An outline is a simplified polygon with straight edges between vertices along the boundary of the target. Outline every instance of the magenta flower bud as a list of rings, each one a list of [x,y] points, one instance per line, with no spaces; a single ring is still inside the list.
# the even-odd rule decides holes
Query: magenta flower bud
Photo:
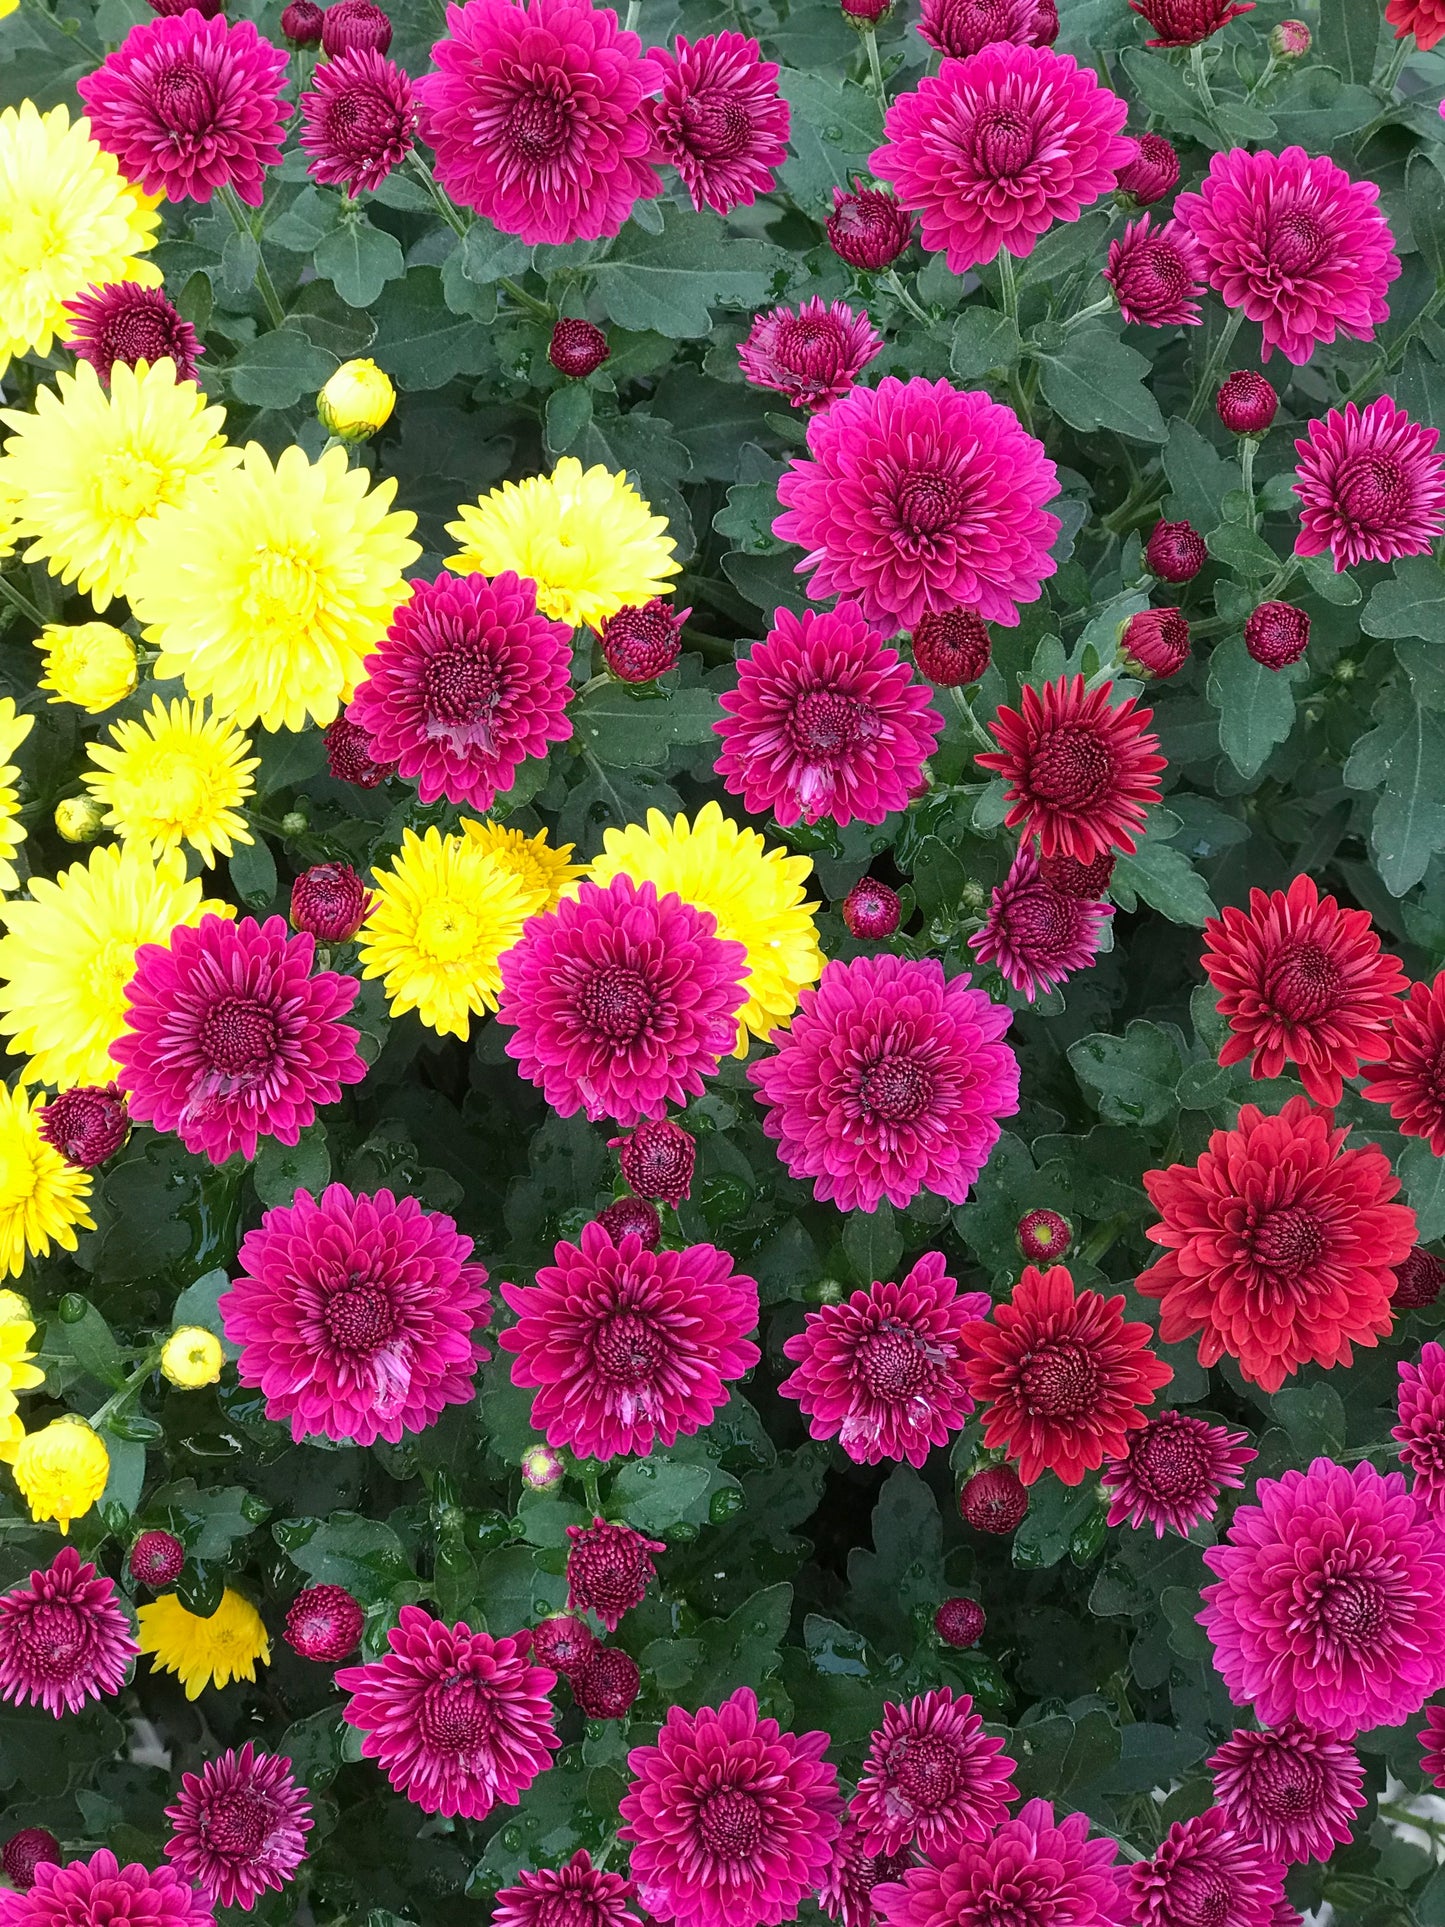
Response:
[[[1192,580],[1204,566],[1208,553],[1204,540],[1187,520],[1172,522],[1160,520],[1152,531],[1144,548],[1144,564],[1153,575],[1172,584],[1181,584]]]
[[[180,1576],[186,1561],[185,1547],[178,1537],[165,1530],[153,1529],[141,1533],[131,1546],[127,1559],[128,1572],[135,1581],[153,1590],[158,1590],[171,1584]]]
[[[323,12],[321,42],[324,54],[331,55],[358,50],[370,50],[385,55],[392,40],[392,24],[386,13],[371,0],[334,0]]]
[[[1300,58],[1309,52],[1312,44],[1311,30],[1302,20],[1288,19],[1275,24],[1270,33],[1270,48],[1276,59],[1291,60]]]
[[[1280,601],[1273,601],[1259,605],[1246,620],[1244,634],[1246,649],[1253,660],[1270,669],[1277,671],[1299,660],[1305,654],[1310,634],[1310,618],[1304,610]]]
[[[828,241],[837,256],[855,269],[877,272],[889,267],[908,247],[912,233],[912,218],[887,191],[865,188],[855,182],[854,192],[834,188],[834,211],[825,224]]]
[[[1270,383],[1262,374],[1249,370],[1239,370],[1229,374],[1218,392],[1215,404],[1219,419],[1230,432],[1240,435],[1262,435],[1270,428],[1278,409],[1278,395]]]
[[[395,764],[378,763],[371,755],[371,741],[366,732],[342,715],[337,717],[324,732],[327,761],[331,775],[339,781],[348,782],[365,789],[374,788],[395,773]]]
[[[870,31],[887,18],[893,10],[894,0],[840,0],[841,11],[847,23],[859,31]]]
[[[934,1626],[937,1636],[950,1647],[965,1649],[975,1646],[982,1636],[986,1622],[983,1609],[977,1601],[965,1596],[958,1596],[941,1602],[934,1616]]]
[[[63,1857],[60,1841],[44,1827],[31,1827],[20,1830],[9,1838],[0,1854],[0,1861],[6,1875],[17,1890],[27,1892],[33,1886],[38,1868],[46,1864],[62,1865]]]
[[[565,1477],[566,1465],[560,1453],[549,1445],[537,1444],[528,1447],[521,1456],[520,1467],[523,1484],[530,1490],[543,1491],[555,1486]]]
[[[116,1083],[105,1086],[78,1087],[59,1093],[38,1113],[40,1137],[75,1166],[91,1170],[108,1160],[122,1147],[130,1131],[130,1116],[126,1100]]]
[[[1033,1264],[1052,1264],[1061,1260],[1072,1242],[1073,1232],[1068,1220],[1057,1211],[1047,1208],[1037,1208],[1023,1215],[1016,1228],[1016,1242],[1023,1257]]]
[[[860,940],[880,940],[893,934],[900,922],[901,906],[898,894],[888,886],[874,879],[865,877],[856,884],[842,902],[841,912],[846,928],[853,937]]]
[[[1119,653],[1122,661],[1133,673],[1152,679],[1165,680],[1177,673],[1190,654],[1189,622],[1177,608],[1147,609],[1131,617],[1119,628]]]
[[[1154,29],[1156,37],[1146,42],[1149,47],[1186,47],[1201,43],[1217,32],[1232,19],[1253,9],[1256,0],[1129,0],[1130,7]]]
[[[1117,177],[1118,190],[1141,208],[1153,205],[1174,190],[1180,178],[1181,166],[1176,150],[1163,134],[1147,133],[1137,138],[1137,157],[1119,170]]]
[[[610,357],[610,349],[606,335],[599,327],[584,319],[564,319],[555,322],[548,350],[548,358],[554,368],[569,379],[578,380],[588,378]]]
[[[159,17],[175,17],[193,8],[204,18],[215,18],[223,12],[225,0],[146,0],[153,14]]]
[[[322,943],[335,944],[349,941],[365,921],[372,899],[360,876],[346,864],[335,862],[313,865],[293,882],[290,905],[290,920],[294,929],[309,933]]]
[[[1053,45],[1059,35],[1061,23],[1056,0],[1037,0],[1034,12],[1032,32],[1033,45],[1048,47]]]
[[[646,1250],[656,1250],[661,1240],[662,1230],[660,1216],[652,1203],[637,1197],[621,1197],[600,1212],[596,1220],[616,1247],[626,1235],[637,1235]]]
[[[1029,1502],[1027,1491],[1015,1471],[1007,1465],[996,1465],[976,1473],[965,1482],[959,1497],[960,1513],[965,1522],[977,1530],[1001,1536],[1013,1533],[1026,1515]]]
[[[348,1656],[359,1642],[364,1622],[364,1612],[358,1601],[343,1587],[333,1584],[322,1584],[305,1589],[297,1595],[287,1613],[285,1631],[286,1640],[301,1657],[318,1662],[335,1663]]]
[[[634,1659],[622,1649],[597,1645],[571,1680],[574,1696],[583,1713],[590,1719],[619,1719],[625,1717],[638,1696],[641,1688],[640,1671]]]
[[[927,612],[920,618],[911,635],[914,658],[920,672],[939,687],[959,687],[978,681],[988,669],[991,659],[991,641],[987,627],[975,609],[956,609],[942,612]]]
[[[568,1677],[585,1665],[599,1645],[596,1635],[586,1621],[571,1613],[559,1613],[548,1616],[531,1629],[531,1653],[538,1663]]]
[[[1206,283],[1203,252],[1183,224],[1171,219],[1155,230],[1148,213],[1126,226],[1123,236],[1110,243],[1103,277],[1113,289],[1122,318],[1128,323],[1151,327],[1195,325],[1201,320],[1199,301]]]
[[[312,0],[292,0],[282,11],[280,23],[282,35],[293,47],[306,48],[318,46],[321,42],[324,10]]]
[[[1396,1310],[1422,1309],[1434,1304],[1445,1285],[1445,1267],[1436,1256],[1420,1246],[1415,1246],[1395,1271],[1395,1288],[1392,1294],[1392,1303]]]
[[[1097,901],[1105,894],[1114,871],[1117,857],[1111,852],[1097,854],[1087,862],[1063,853],[1040,859],[1040,873],[1044,881],[1063,895]]]
[[[604,621],[598,640],[608,668],[621,682],[636,683],[651,681],[675,667],[681,655],[681,631],[691,611],[690,607],[679,610],[663,598],[654,598],[645,605],[624,605]]]
[[[646,1121],[625,1138],[610,1141],[609,1148],[617,1148],[623,1176],[636,1194],[643,1199],[663,1201],[675,1209],[689,1195],[696,1159],[696,1143],[689,1133],[669,1119]]]

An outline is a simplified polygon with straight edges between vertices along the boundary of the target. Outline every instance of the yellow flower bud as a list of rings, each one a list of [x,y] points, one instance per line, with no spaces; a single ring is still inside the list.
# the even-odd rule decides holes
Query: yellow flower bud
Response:
[[[40,687],[50,691],[50,704],[71,703],[91,714],[101,714],[128,696],[136,686],[138,672],[136,645],[129,636],[109,623],[94,621],[76,625],[48,625],[36,639],[36,646],[45,653]]]
[[[0,1293],[0,1325],[17,1320],[32,1320],[32,1309],[29,1302],[22,1294],[10,1289],[2,1289]]]
[[[54,814],[55,827],[62,838],[68,842],[77,844],[94,842],[104,826],[105,809],[91,796],[76,796],[63,799],[56,807]]]
[[[204,1328],[186,1326],[175,1329],[166,1341],[161,1354],[161,1372],[171,1383],[186,1389],[197,1389],[216,1382],[220,1377],[224,1361],[223,1348],[215,1335]]]
[[[14,1478],[36,1524],[53,1518],[65,1534],[72,1520],[86,1513],[106,1489],[110,1466],[106,1444],[84,1419],[68,1413],[25,1437],[16,1450],[13,1465]]]
[[[318,396],[317,411],[320,420],[329,433],[346,442],[363,441],[378,431],[391,416],[395,403],[395,390],[389,377],[371,359],[355,359],[345,363],[330,377]]]

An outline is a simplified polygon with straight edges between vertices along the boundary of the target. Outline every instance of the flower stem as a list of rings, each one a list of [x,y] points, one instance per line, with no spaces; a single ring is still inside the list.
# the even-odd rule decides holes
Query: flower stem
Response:
[[[1017,324],[1019,307],[1017,278],[1012,256],[1002,246],[996,258],[1000,283],[1000,303],[1002,311]]]
[[[1255,436],[1246,436],[1242,439],[1241,454],[1242,485],[1247,507],[1247,526],[1252,534],[1257,532],[1258,519],[1253,481],[1253,468],[1258,445]]]
[[[497,283],[516,303],[537,318],[550,324],[555,320],[555,311],[551,306],[531,295],[514,280],[510,277],[500,276]]]
[[[641,11],[641,0],[629,0],[624,23],[624,31],[636,32]]]
[[[159,1361],[159,1348],[148,1348],[141,1362],[119,1387],[88,1420],[92,1430],[99,1431],[118,1412],[131,1402],[147,1378],[155,1371]]]
[[[881,115],[886,115],[888,99],[875,32],[870,25],[863,34],[869,65],[870,84],[878,101]]]
[[[885,284],[910,314],[927,328],[932,328],[932,320],[910,293],[895,269],[889,269],[882,278]]]
[[[1198,40],[1189,49],[1189,60],[1192,80],[1203,106],[1212,121],[1216,108],[1216,104],[1207,77],[1204,56],[1204,42]]]
[[[594,1518],[602,1516],[602,1505],[599,1482],[595,1468],[589,1465],[582,1473],[586,1507]]]
[[[223,182],[218,192],[230,215],[237,232],[252,241],[256,248],[255,280],[272,327],[279,328],[284,324],[286,316],[265,263],[255,223],[242,206],[231,182]]]
[[[989,753],[996,750],[998,745],[980,722],[960,687],[950,686],[949,693],[962,721],[980,747]]]
[[[1064,320],[1063,325],[1067,331],[1088,320],[1110,310],[1115,306],[1115,297],[1111,293],[1101,299],[1071,314]]]
[[[1186,419],[1191,424],[1196,423],[1217,390],[1221,374],[1237,333],[1244,319],[1242,309],[1230,309],[1227,314],[1225,323],[1210,354],[1190,404]]]
[[[37,628],[43,629],[46,625],[46,618],[29,598],[11,584],[4,576],[0,574],[0,595],[16,609],[34,622]]]
[[[414,175],[428,193],[442,218],[459,237],[464,237],[467,231],[468,224],[436,180],[428,164],[419,153],[414,150],[409,158],[409,164]]]

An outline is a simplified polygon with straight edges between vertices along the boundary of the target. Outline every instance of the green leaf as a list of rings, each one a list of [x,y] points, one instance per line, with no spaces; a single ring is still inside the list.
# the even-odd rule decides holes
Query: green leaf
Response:
[[[48,1345],[58,1353],[69,1352],[83,1373],[114,1389],[124,1383],[127,1373],[120,1349],[107,1321],[95,1306],[86,1300],[82,1317],[72,1322],[52,1321],[48,1327]]]
[[[675,689],[662,698],[638,699],[623,684],[607,683],[591,691],[569,708],[577,741],[594,753],[604,768],[664,768],[673,746],[693,746],[713,741],[713,724],[722,716],[715,696],[707,688]]]
[[[101,1508],[114,1505],[119,1506],[128,1514],[134,1514],[139,1505],[145,1479],[147,1451],[146,1445],[139,1441],[122,1437],[107,1426],[101,1426],[100,1433],[110,1459],[107,1483],[99,1503]]]
[[[593,419],[593,400],[591,390],[583,383],[569,383],[551,392],[547,399],[545,415],[545,430],[548,449],[555,456],[568,450]]]
[[[1382,25],[1381,11],[1372,0],[1326,0],[1318,17],[1318,50],[1320,58],[1351,81],[1368,83],[1372,78]]]
[[[791,1614],[793,1587],[779,1582],[756,1591],[725,1619],[706,1620],[698,1630],[700,1656],[684,1689],[676,1697],[691,1710],[703,1705],[716,1705],[741,1684],[759,1689],[778,1668],[780,1647],[787,1631]]]
[[[1211,555],[1236,574],[1248,580],[1268,579],[1278,571],[1278,560],[1272,548],[1251,530],[1235,523],[1223,523],[1211,530],[1205,540]]]
[[[586,1527],[590,1522],[589,1514],[580,1505],[549,1492],[524,1491],[518,1501],[517,1516],[523,1526],[523,1535],[529,1544],[543,1548],[564,1549],[569,1545],[568,1526]]]
[[[954,375],[964,381],[974,380],[994,370],[1008,369],[1018,360],[1022,345],[1017,325],[1011,317],[989,307],[977,304],[964,308],[955,326],[949,363]]]
[[[865,1286],[891,1279],[903,1251],[903,1238],[897,1227],[892,1206],[884,1199],[872,1213],[856,1210],[849,1214],[841,1242],[859,1283]]]
[[[934,1605],[943,1597],[942,1526],[935,1495],[914,1470],[905,1464],[895,1467],[881,1486],[872,1516],[873,1550],[856,1545],[849,1555],[847,1571],[852,1591],[853,1616],[884,1653],[903,1650],[911,1641],[909,1616],[917,1605]]]
[[[230,1289],[230,1280],[226,1270],[218,1267],[200,1277],[177,1296],[172,1313],[172,1326],[192,1325],[209,1331],[219,1338],[231,1359],[239,1357],[239,1350],[227,1341],[218,1301]]]
[[[1416,637],[1433,642],[1445,642],[1445,572],[1429,557],[1409,557],[1396,562],[1392,579],[1377,584],[1361,617],[1361,626],[1368,635],[1385,638]]]
[[[389,233],[372,226],[362,215],[349,217],[317,246],[313,259],[317,273],[332,283],[341,299],[354,309],[368,309],[375,303],[385,285],[406,273],[404,256],[399,242]]]
[[[344,1730],[339,1708],[329,1706],[289,1725],[281,1737],[278,1750],[281,1756],[289,1759],[298,1780],[314,1794],[329,1785],[342,1765],[341,1737]]]
[[[300,1544],[289,1543],[284,1547],[292,1563],[316,1584],[338,1584],[352,1592],[364,1605],[412,1600],[421,1592],[404,1549],[395,1532],[382,1521],[343,1511],[335,1513]]]
[[[225,372],[230,389],[237,400],[258,408],[281,409],[289,408],[305,396],[314,396],[337,367],[337,358],[317,346],[300,328],[289,325],[268,332],[242,347]]]
[[[467,280],[478,285],[489,285],[504,277],[516,276],[525,272],[530,262],[530,249],[517,237],[503,234],[483,217],[475,215],[459,246],[461,270]]]
[[[1435,1155],[1426,1139],[1410,1139],[1395,1165],[1410,1206],[1417,1213],[1417,1242],[1428,1243],[1445,1235],[1445,1159]]]
[[[319,1121],[301,1130],[296,1146],[285,1146],[273,1137],[261,1138],[253,1170],[253,1179],[260,1202],[269,1208],[290,1205],[298,1189],[305,1189],[316,1198],[330,1181],[331,1165],[325,1125]]]
[[[446,303],[439,270],[414,266],[401,280],[387,284],[375,306],[376,335],[373,357],[402,389],[438,389],[461,374],[478,374],[488,363],[490,330],[475,318],[455,315]]]
[[[1162,457],[1172,493],[1168,506],[1171,518],[1187,520],[1205,536],[1220,522],[1225,495],[1241,485],[1238,466],[1221,455],[1199,430],[1178,416],[1169,422],[1168,441]]]
[[[1301,571],[1312,591],[1335,606],[1347,607],[1356,605],[1362,600],[1362,592],[1356,579],[1347,571],[1337,572],[1329,555],[1323,554],[1296,558]]]
[[[1345,1408],[1338,1392],[1325,1383],[1286,1386],[1272,1396],[1272,1408],[1287,1432],[1301,1459],[1307,1461],[1318,1456],[1335,1456],[1343,1449],[1346,1437]]]
[[[1013,1536],[1012,1559],[1016,1568],[1035,1569],[1056,1565],[1064,1558],[1077,1531],[1098,1510],[1099,1502],[1095,1482],[1088,1480],[1069,1488],[1051,1473],[1046,1473],[1030,1488],[1028,1512]]]
[[[1115,872],[1115,888],[1121,884],[1175,923],[1198,927],[1216,910],[1206,885],[1182,851],[1168,840],[1178,832],[1179,822],[1171,813],[1157,808],[1151,812],[1137,850],[1132,856],[1119,856]]]
[[[614,1508],[626,1522],[644,1533],[663,1533],[683,1518],[711,1484],[711,1470],[706,1466],[676,1462],[654,1453],[643,1459],[626,1463],[613,1482],[609,1515]]]
[[[265,240],[290,252],[311,255],[333,231],[344,215],[344,206],[336,192],[324,192],[308,184],[286,210],[266,223]]]
[[[1383,788],[1371,821],[1371,842],[1379,875],[1392,895],[1401,896],[1422,879],[1434,853],[1445,848],[1445,719],[1423,708],[1412,684],[1389,685],[1376,707],[1376,726],[1357,740],[1344,769],[1344,782],[1356,790]]]
[[[1098,1033],[1077,1041],[1066,1052],[1077,1077],[1093,1098],[1101,1118],[1110,1123],[1145,1127],[1162,1121],[1176,1110],[1175,1088],[1182,1068],[1178,1047],[1171,1035],[1148,1020],[1132,1019],[1122,1036]]]
[[[1159,406],[1143,381],[1150,369],[1149,360],[1102,327],[1088,324],[1072,332],[1059,352],[1040,356],[1042,393],[1051,406],[1069,425],[1084,431],[1109,427],[1130,439],[1164,443],[1168,434]]]
[[[264,836],[257,835],[253,842],[237,844],[227,864],[233,886],[249,909],[261,911],[268,908],[277,893],[278,879],[274,857]]]
[[[628,227],[608,255],[591,268],[594,285],[611,319],[620,327],[636,331],[654,330],[677,340],[707,334],[712,325],[710,308],[721,305],[754,309],[785,285],[792,268],[792,257],[782,249],[762,240],[738,238],[711,216],[669,206],[661,235],[649,236]]]
[[[784,66],[778,81],[779,89],[791,107],[790,154],[781,171],[781,181],[798,205],[820,212],[831,211],[831,188],[847,184],[853,175],[867,172],[868,157],[881,138],[881,122],[877,102],[864,87],[819,73],[796,71]]]
[[[1222,749],[1242,776],[1250,779],[1261,770],[1276,746],[1287,739],[1294,724],[1295,704],[1292,682],[1300,672],[1296,666],[1274,671],[1252,660],[1241,637],[1232,636],[1217,644],[1210,657],[1206,692],[1211,705],[1219,711],[1219,736]]]
[[[255,1530],[257,1521],[248,1516],[247,1508],[255,1503],[248,1489],[240,1485],[200,1488],[192,1477],[162,1487],[147,1503],[147,1512],[163,1514],[170,1528],[183,1540],[191,1557],[204,1562],[227,1559],[234,1544]]]

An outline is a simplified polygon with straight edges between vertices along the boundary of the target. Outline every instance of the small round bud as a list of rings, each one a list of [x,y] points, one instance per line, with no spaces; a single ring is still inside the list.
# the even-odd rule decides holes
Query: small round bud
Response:
[[[1095,855],[1087,864],[1072,855],[1060,854],[1040,859],[1040,872],[1043,880],[1063,895],[1096,902],[1103,896],[1111,880],[1117,860],[1113,852]]]
[[[186,1558],[185,1548],[181,1540],[170,1532],[160,1529],[142,1532],[131,1546],[127,1560],[128,1571],[135,1582],[157,1591],[174,1583],[184,1569]]]
[[[565,1676],[569,1677],[586,1664],[599,1645],[596,1635],[586,1621],[573,1614],[559,1613],[544,1619],[531,1629],[532,1653],[538,1662]]]
[[[1028,1493],[1015,1471],[1006,1465],[996,1465],[976,1473],[965,1482],[960,1493],[959,1508],[962,1519],[976,1530],[1002,1536],[1013,1534],[1028,1511]]]
[[[584,1714],[590,1719],[619,1719],[625,1717],[638,1696],[641,1688],[640,1671],[634,1659],[622,1649],[598,1645],[571,1680],[574,1697]]]
[[[282,36],[295,48],[310,48],[320,44],[323,24],[323,9],[312,0],[292,0],[282,11],[280,25]]]
[[[9,1838],[0,1854],[0,1861],[6,1875],[16,1889],[26,1893],[33,1885],[38,1867],[47,1864],[62,1865],[63,1857],[60,1841],[44,1827],[31,1827],[20,1830]]]
[[[1072,1241],[1072,1228],[1063,1214],[1048,1208],[1039,1208],[1024,1214],[1016,1228],[1016,1242],[1023,1257],[1030,1262],[1037,1264],[1058,1262],[1067,1251]]]
[[[1270,49],[1275,58],[1281,60],[1295,60],[1309,53],[1312,43],[1311,30],[1303,21],[1296,19],[1286,19],[1275,24],[1270,33]]]
[[[359,875],[346,864],[336,862],[312,866],[294,881],[290,903],[290,921],[296,930],[309,933],[323,943],[333,944],[349,941],[360,928],[368,913],[372,899]]]
[[[1144,562],[1149,571],[1161,580],[1174,584],[1186,583],[1198,575],[1208,559],[1208,552],[1204,540],[1187,520],[1172,522],[1160,520],[1152,531],[1144,548]]]
[[[857,270],[877,272],[887,268],[908,248],[912,235],[912,216],[886,191],[861,187],[856,181],[852,193],[834,188],[834,211],[825,224],[828,242],[836,256]]]
[[[970,1597],[958,1596],[942,1602],[934,1615],[934,1629],[940,1640],[952,1648],[964,1649],[976,1646],[983,1634],[985,1624],[985,1614],[978,1602]]]
[[[614,1245],[619,1245],[625,1236],[636,1235],[646,1250],[655,1250],[660,1243],[662,1232],[661,1220],[654,1204],[641,1198],[624,1197],[616,1200],[597,1215],[596,1222],[605,1232]]]
[[[624,605],[604,621],[598,637],[602,653],[611,673],[623,682],[635,684],[654,680],[676,666],[681,654],[681,632],[691,607],[679,611],[663,598],[654,598],[645,605]]]
[[[364,1612],[357,1600],[343,1587],[333,1584],[322,1584],[304,1590],[297,1595],[287,1613],[285,1635],[287,1641],[302,1658],[329,1663],[339,1662],[350,1654],[359,1642],[364,1622]]]
[[[392,25],[387,14],[370,0],[336,0],[324,10],[320,42],[327,56],[353,50],[372,50],[385,55],[392,40]]]
[[[960,687],[978,681],[988,669],[991,658],[991,640],[986,626],[976,610],[956,609],[938,613],[924,613],[912,632],[911,641],[915,662],[921,673],[940,687]]]
[[[1056,0],[1037,0],[1032,27],[1032,44],[1043,47],[1052,46],[1057,40],[1061,27],[1061,23]]]
[[[73,704],[91,715],[102,714],[134,691],[138,677],[137,647],[131,637],[111,624],[97,621],[73,625],[49,624],[36,639],[35,646],[44,652],[39,686],[48,692],[48,702]]]
[[[367,789],[374,788],[395,773],[395,765],[378,763],[372,757],[370,739],[363,730],[342,715],[337,717],[324,732],[328,767],[333,778]]]
[[[307,813],[301,809],[292,809],[282,815],[279,826],[282,836],[288,839],[293,839],[304,834],[310,824]]]
[[[555,322],[548,350],[548,358],[554,368],[570,380],[587,379],[611,356],[606,334],[587,319],[564,319]]]
[[[223,12],[224,0],[146,0],[153,14],[162,18],[178,16],[193,6],[205,18],[215,18]]]
[[[222,1344],[213,1333],[201,1327],[184,1326],[175,1329],[167,1339],[162,1349],[160,1364],[163,1376],[180,1389],[197,1389],[216,1383],[220,1378],[225,1360]]]
[[[893,934],[900,924],[901,908],[899,895],[888,886],[874,879],[864,877],[846,896],[841,907],[842,918],[850,934],[857,940],[881,940]]]
[[[839,1304],[847,1294],[845,1288],[841,1282],[831,1277],[825,1277],[809,1283],[803,1287],[802,1296],[806,1302],[821,1304]]]
[[[0,1324],[20,1320],[27,1320],[33,1322],[33,1313],[29,1300],[22,1294],[8,1288],[0,1290]]]
[[[840,0],[841,13],[848,25],[861,32],[871,31],[889,17],[893,10],[894,0]]]
[[[1117,184],[1120,195],[1139,208],[1151,205],[1167,196],[1178,183],[1181,171],[1179,158],[1172,144],[1161,134],[1147,133],[1137,137],[1135,158],[1118,171]]]
[[[1445,1267],[1435,1255],[1417,1245],[1395,1269],[1395,1287],[1391,1297],[1395,1310],[1421,1309],[1432,1305],[1445,1287]]]
[[[1260,373],[1250,370],[1237,370],[1227,376],[1216,397],[1216,410],[1221,423],[1232,433],[1240,435],[1262,435],[1271,427],[1278,409],[1278,395],[1268,380]]]
[[[317,414],[328,433],[347,443],[364,441],[379,431],[391,416],[395,405],[396,391],[389,377],[369,358],[349,360],[340,366],[328,380],[318,395]],[[340,7],[355,4],[358,0],[339,0]]]
[[[536,1444],[525,1449],[521,1457],[520,1467],[523,1484],[530,1490],[543,1491],[558,1485],[566,1475],[566,1464],[560,1453],[550,1445]]]
[[[1134,674],[1150,679],[1166,680],[1179,671],[1191,653],[1188,621],[1177,608],[1149,609],[1136,614],[1120,625],[1118,640],[1119,655],[1123,665]]]
[[[1298,661],[1305,653],[1310,637],[1310,618],[1305,611],[1287,603],[1275,601],[1259,605],[1246,619],[1244,631],[1245,646],[1251,658],[1267,668],[1277,671]]]
[[[623,1177],[640,1198],[664,1202],[675,1208],[689,1195],[696,1162],[696,1143],[689,1133],[669,1119],[646,1121],[625,1138],[609,1141],[609,1148],[617,1148]]]
[[[64,798],[56,806],[53,819],[55,828],[63,840],[73,844],[90,844],[102,833],[106,811],[94,797],[86,795]]]
[[[39,1114],[39,1135],[71,1163],[82,1169],[93,1169],[113,1156],[124,1145],[131,1125],[126,1099],[116,1084],[105,1086],[86,1086],[60,1092]]]

